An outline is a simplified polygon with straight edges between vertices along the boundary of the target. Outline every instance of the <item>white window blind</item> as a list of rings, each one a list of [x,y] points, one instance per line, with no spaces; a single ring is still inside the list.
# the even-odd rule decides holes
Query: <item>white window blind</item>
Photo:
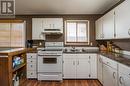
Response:
[[[87,45],[89,41],[89,21],[87,20],[67,20],[65,26],[66,26],[65,31],[65,44],[70,44],[68,45],[73,44],[71,45],[76,44],[80,44]]]
[[[25,47],[25,29],[24,26],[25,28],[24,23],[0,23],[0,47]]]

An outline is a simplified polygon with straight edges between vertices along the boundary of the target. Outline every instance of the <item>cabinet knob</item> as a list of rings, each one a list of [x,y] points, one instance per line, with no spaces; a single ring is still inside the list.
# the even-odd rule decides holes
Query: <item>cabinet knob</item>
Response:
[[[130,36],[130,30],[129,28],[128,33]]]
[[[33,75],[33,73],[30,74]]]
[[[115,80],[115,74],[117,73],[113,72],[113,77]]]

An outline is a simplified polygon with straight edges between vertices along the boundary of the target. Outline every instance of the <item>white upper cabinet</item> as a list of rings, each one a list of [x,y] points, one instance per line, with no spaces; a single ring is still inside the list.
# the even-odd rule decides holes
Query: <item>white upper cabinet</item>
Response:
[[[103,32],[103,22],[102,24],[103,20],[102,22],[103,19],[101,18],[97,20],[96,23],[96,39],[99,40],[97,39],[102,39],[103,35],[102,36]]]
[[[114,37],[114,10],[111,11],[96,21],[96,38],[97,40],[104,39],[113,39]]]
[[[48,32],[52,33],[56,32],[56,33],[60,32],[58,33],[63,33],[63,18],[43,18],[43,33],[50,33]]]
[[[107,14],[103,16],[103,39],[113,39],[114,37],[114,10],[111,11],[107,13]]]
[[[116,6],[115,13],[115,20],[116,34],[116,38],[130,38],[130,10],[129,12],[130,8],[130,0],[126,0],[122,3],[117,7]]]
[[[43,32],[43,22],[42,18],[32,18],[32,39],[35,40],[45,40],[45,35],[41,32]]]
[[[130,38],[130,10],[129,12],[130,8],[130,0],[126,0],[118,6],[112,10],[96,21],[96,38],[97,40],[102,39],[117,39]]]

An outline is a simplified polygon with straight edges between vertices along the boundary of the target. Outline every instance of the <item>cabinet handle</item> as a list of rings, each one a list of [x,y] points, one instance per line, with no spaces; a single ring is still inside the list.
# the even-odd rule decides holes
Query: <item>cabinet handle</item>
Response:
[[[79,61],[77,61],[77,65],[79,65]]]
[[[51,29],[51,25],[50,23],[50,27]]]
[[[102,38],[104,38],[104,34],[102,34]]]
[[[113,72],[113,77],[115,80],[115,74],[117,73]]]
[[[31,66],[32,68],[32,65]]]
[[[130,30],[129,28],[128,33],[130,36]]]
[[[122,85],[123,84],[122,79],[124,78],[120,77],[119,80],[120,84]]]
[[[73,65],[75,65],[75,61],[73,61]]]
[[[43,33],[39,34],[39,38],[42,38],[42,34]]]
[[[99,62],[102,63],[102,59],[100,58],[99,57]]]
[[[53,27],[54,29],[54,25],[53,23]]]

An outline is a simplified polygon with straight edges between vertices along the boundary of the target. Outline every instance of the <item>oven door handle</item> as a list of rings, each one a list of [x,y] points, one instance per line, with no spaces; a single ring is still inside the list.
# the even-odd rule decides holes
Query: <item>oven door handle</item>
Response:
[[[40,56],[63,56],[61,55],[37,55]]]

